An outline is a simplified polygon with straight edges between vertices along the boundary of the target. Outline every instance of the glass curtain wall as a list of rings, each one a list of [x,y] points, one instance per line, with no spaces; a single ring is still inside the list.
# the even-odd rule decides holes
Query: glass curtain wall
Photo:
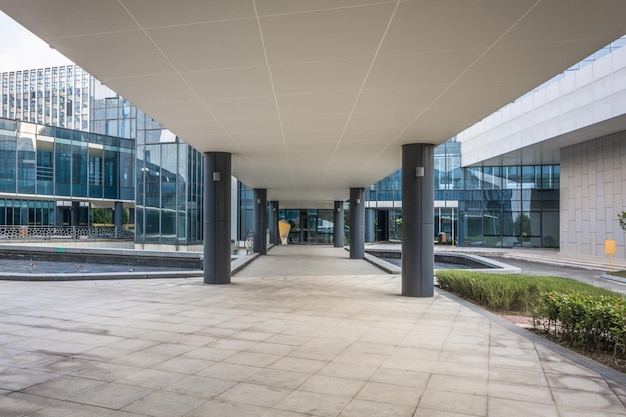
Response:
[[[332,209],[279,209],[279,220],[283,220],[289,223],[291,227],[288,239],[289,244],[333,244],[334,220],[334,214]]]
[[[555,165],[538,166],[477,167],[465,169],[467,189],[465,193],[465,198],[459,202],[461,243],[468,246],[495,246],[510,247],[521,246],[558,248],[559,236],[559,205],[560,167]]]
[[[0,73],[2,80],[2,100],[0,104],[0,116],[4,118],[16,119],[24,121],[85,131],[89,130],[89,92],[91,76],[79,67],[72,65],[55,67],[41,68]]]
[[[435,235],[432,239],[437,239],[440,233],[445,233],[447,243],[453,242],[450,235],[454,232],[454,242],[460,245],[471,246],[513,247],[519,246],[556,248],[559,241],[559,204],[560,170],[559,165],[506,166],[461,168],[460,144],[454,138],[435,148]],[[401,194],[401,170],[398,171],[370,187],[368,207],[375,209],[376,239],[383,236],[390,240],[402,239]]]
[[[0,214],[0,225],[42,225],[65,224],[63,219],[55,220],[55,216],[64,216],[63,205],[55,201],[62,197],[91,198],[120,200],[122,185],[117,174],[122,156],[129,165],[126,169],[132,169],[134,164],[134,147],[132,141],[128,140],[66,129],[12,120],[0,119],[0,192],[17,195],[16,197],[3,199]],[[17,198],[18,195],[37,195],[36,199]],[[88,207],[82,207],[81,218],[87,218]],[[60,208],[57,212],[54,207]]]
[[[142,112],[137,111],[137,179],[135,215],[135,242],[166,244],[202,244],[203,172],[203,161],[202,154],[196,151]]]
[[[120,171],[125,172],[134,168],[134,148],[132,141],[113,137],[12,120],[0,119],[0,192],[55,197],[106,198],[114,200],[124,199],[121,190],[123,184],[132,189],[134,184],[126,182],[120,183],[118,175],[121,159],[128,165]]]

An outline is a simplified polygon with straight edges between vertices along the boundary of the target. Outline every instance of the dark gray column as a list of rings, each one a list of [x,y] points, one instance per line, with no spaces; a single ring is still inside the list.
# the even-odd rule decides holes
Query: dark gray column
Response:
[[[374,237],[375,233],[374,226],[375,222],[374,221],[374,209],[369,208],[365,208],[365,222],[364,220],[365,228],[364,232],[365,236],[365,243],[370,243],[374,242]]]
[[[231,220],[231,154],[222,152],[206,152],[204,156],[205,164],[203,222],[204,264],[203,276],[205,284],[227,284],[231,282],[230,236]]]
[[[389,218],[387,210],[378,210],[378,226],[380,231],[380,235],[379,239],[382,241],[389,241]]]
[[[115,202],[114,204],[113,217],[113,222],[115,227],[120,229],[123,225],[123,203],[121,202]]]
[[[55,226],[59,227],[63,226],[63,221],[64,207],[59,205],[58,204],[55,208],[54,223]]]
[[[350,188],[350,259],[364,259],[364,239],[365,219],[364,188]]]
[[[270,222],[269,226],[270,232],[270,243],[274,245],[280,245],[280,239],[278,226],[279,216],[279,201],[270,201]]]
[[[333,235],[334,247],[344,247],[344,201],[334,201],[334,228]]]
[[[402,295],[414,297],[431,297],[434,293],[434,161],[434,144],[408,144],[402,146],[402,227],[403,231],[402,246]]]
[[[79,226],[80,224],[80,202],[76,201],[72,201],[71,206],[71,226]]]
[[[253,224],[254,238],[254,252],[258,253],[261,255],[267,255],[266,239],[267,219],[267,189],[253,189],[254,211],[254,220]]]

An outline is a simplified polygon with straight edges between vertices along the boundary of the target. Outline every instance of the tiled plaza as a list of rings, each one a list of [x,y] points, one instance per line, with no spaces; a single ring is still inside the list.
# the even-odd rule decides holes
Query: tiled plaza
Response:
[[[257,416],[292,417],[315,416],[372,417],[549,416],[625,416],[626,387],[605,377],[508,328],[505,324],[440,293],[429,299],[400,297],[400,276],[384,274],[364,261],[349,259],[343,248],[278,246],[233,277],[232,285],[206,286],[200,278],[55,282],[0,282],[0,415],[50,417],[154,417]]]

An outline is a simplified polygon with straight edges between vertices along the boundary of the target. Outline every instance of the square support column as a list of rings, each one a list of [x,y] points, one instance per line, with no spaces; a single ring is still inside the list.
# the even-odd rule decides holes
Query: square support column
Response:
[[[403,231],[402,248],[402,295],[414,297],[430,297],[434,295],[434,144],[407,144],[402,146],[402,227]]]
[[[123,225],[123,202],[115,202],[114,204],[113,217],[113,223],[116,228],[121,228]]]
[[[278,226],[279,216],[279,201],[270,201],[270,222],[269,226],[270,232],[270,243],[274,245],[280,245],[280,239]]]
[[[231,261],[230,244],[231,238],[230,234],[231,224],[231,154],[222,152],[208,152],[204,154],[205,164],[203,222],[204,262],[203,278],[205,284],[227,284],[231,282]]]
[[[72,201],[71,204],[71,210],[70,225],[73,226],[79,226],[80,224],[80,202],[78,201]]]
[[[375,215],[374,209],[369,208],[365,208],[365,223],[364,221],[365,227],[365,243],[370,243],[374,242],[375,238],[375,224],[374,213]]]
[[[344,201],[334,201],[334,206],[333,215],[334,213],[333,222],[334,220],[333,237],[334,247],[344,248]]]
[[[254,211],[253,234],[254,232],[254,252],[263,255],[267,254],[266,236],[267,222],[267,189],[253,189]]]
[[[364,259],[365,228],[365,211],[364,188],[350,188],[350,259]]]

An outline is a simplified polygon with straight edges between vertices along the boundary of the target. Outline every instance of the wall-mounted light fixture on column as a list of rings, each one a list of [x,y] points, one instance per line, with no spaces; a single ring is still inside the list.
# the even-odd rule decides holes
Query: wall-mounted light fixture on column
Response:
[[[416,177],[423,177],[424,175],[424,167],[416,167],[416,169],[415,173]]]
[[[221,180],[221,172],[213,172],[213,181],[217,181],[216,182]]]
[[[257,198],[257,202],[256,200],[257,204],[261,204],[261,199],[259,198]]]
[[[360,198],[357,198],[355,201],[356,205],[359,205],[361,202]]]

